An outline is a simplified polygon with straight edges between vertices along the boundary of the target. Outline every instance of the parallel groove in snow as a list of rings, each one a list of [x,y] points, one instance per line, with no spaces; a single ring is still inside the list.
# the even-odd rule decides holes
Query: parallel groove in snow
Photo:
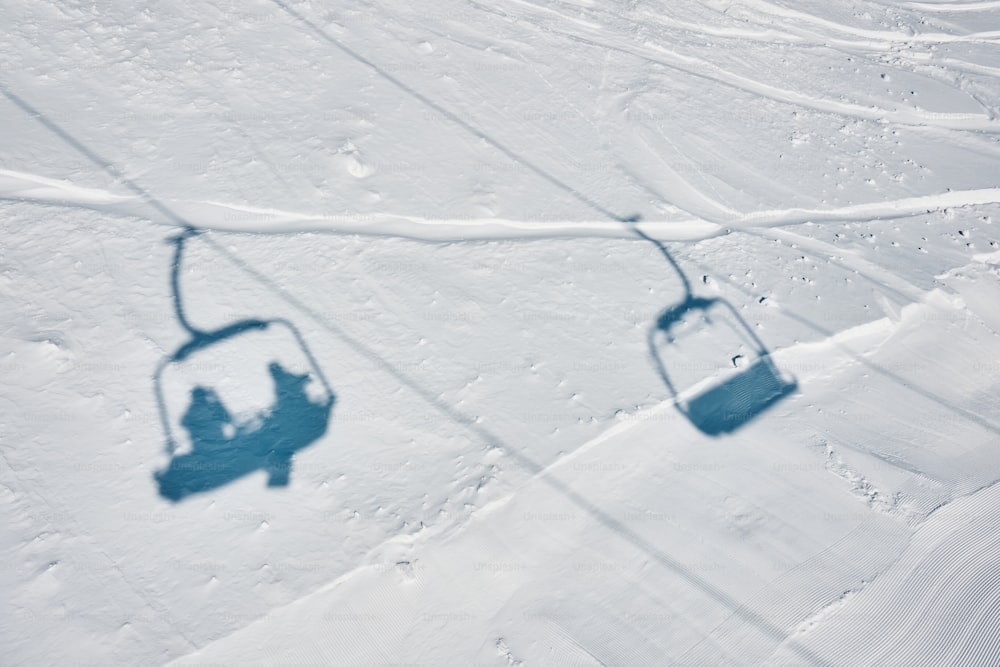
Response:
[[[1000,658],[997,609],[1000,605],[1000,533],[996,517],[1000,514],[1000,486],[995,485],[950,504],[933,515],[916,533],[909,548],[895,566],[854,597],[850,605],[838,607],[819,625],[797,636],[800,643],[811,648],[835,665],[907,665],[932,667],[940,664],[990,665]]]

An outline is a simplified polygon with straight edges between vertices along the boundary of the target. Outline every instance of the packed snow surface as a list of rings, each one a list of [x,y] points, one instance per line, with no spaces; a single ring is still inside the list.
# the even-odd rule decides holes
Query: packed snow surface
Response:
[[[931,666],[1000,664],[1000,24],[1000,3],[788,0],[495,0],[344,0],[103,0],[97,3],[6,0],[0,37],[0,521],[2,665],[690,665]]]

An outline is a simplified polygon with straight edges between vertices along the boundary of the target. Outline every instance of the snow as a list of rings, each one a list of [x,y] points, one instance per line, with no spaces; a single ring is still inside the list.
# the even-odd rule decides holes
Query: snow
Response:
[[[60,4],[10,1],[0,51],[7,66],[0,82],[0,480],[4,664],[673,665],[989,665],[999,661],[996,509],[1000,476],[1000,50],[999,3],[765,1],[602,3],[561,0],[326,3],[297,1]]]

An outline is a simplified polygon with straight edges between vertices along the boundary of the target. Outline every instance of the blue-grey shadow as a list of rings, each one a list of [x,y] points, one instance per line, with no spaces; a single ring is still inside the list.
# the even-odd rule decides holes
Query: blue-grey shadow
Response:
[[[180,422],[190,435],[193,451],[173,458],[166,470],[156,473],[160,495],[172,501],[178,501],[191,494],[212,490],[259,470],[267,471],[269,487],[286,486],[289,482],[293,454],[315,442],[326,432],[334,399],[318,402],[311,401],[304,388],[310,377],[287,372],[278,362],[270,362],[269,371],[274,383],[275,402],[270,412],[261,423],[251,426],[236,425],[232,417],[211,387],[196,386],[191,392],[190,406]]]
[[[167,441],[167,451],[172,457],[167,468],[154,474],[161,496],[175,503],[190,495],[213,490],[257,471],[266,471],[269,487],[288,486],[293,455],[321,438],[326,433],[336,397],[298,329],[289,321],[282,319],[245,319],[212,331],[198,330],[190,324],[184,313],[179,280],[180,265],[186,241],[198,233],[190,228],[172,240],[176,245],[171,282],[175,312],[179,323],[192,337],[160,364],[153,378],[160,416]],[[274,386],[274,402],[251,423],[237,423],[212,386],[195,386],[190,393],[189,403],[180,423],[189,435],[190,451],[176,455],[177,441],[168,413],[163,387],[163,373],[169,366],[181,363],[217,345],[244,335],[274,328],[285,328],[310,364],[310,370],[302,375],[291,372],[278,361],[272,360],[267,367]],[[314,377],[323,387],[323,397],[318,400],[310,397],[307,388]]]
[[[686,275],[663,243],[649,236],[633,226],[635,233],[656,246],[680,278],[684,291],[684,297],[680,303],[662,311],[648,333],[649,351],[659,375],[670,391],[676,407],[694,426],[707,435],[715,437],[735,431],[754,419],[783,399],[797,390],[795,379],[786,379],[775,365],[766,346],[733,306],[722,298],[695,296]],[[752,363],[714,384],[697,384],[699,388],[692,394],[679,387],[666,368],[657,346],[657,338],[674,341],[676,330],[693,314],[711,322],[713,311],[715,319],[725,316],[752,348]],[[626,222],[639,222],[636,217]]]
[[[796,390],[797,382],[784,378],[775,365],[767,349],[729,302],[715,298],[690,297],[681,304],[663,312],[650,332],[650,353],[656,363],[658,372],[672,394],[677,408],[694,426],[707,435],[717,436],[735,431]],[[721,382],[707,387],[690,396],[681,394],[666,369],[656,347],[656,334],[661,333],[669,339],[672,329],[692,312],[707,312],[716,307],[724,309],[756,345],[754,362]]]

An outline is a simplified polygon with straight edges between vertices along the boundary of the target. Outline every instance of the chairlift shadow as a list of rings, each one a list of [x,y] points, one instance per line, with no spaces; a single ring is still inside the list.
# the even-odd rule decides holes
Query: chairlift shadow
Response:
[[[648,334],[649,349],[659,374],[670,391],[677,409],[700,431],[713,437],[734,432],[796,390],[797,381],[780,373],[765,345],[732,305],[722,298],[695,296],[687,277],[661,241],[652,238],[633,225],[632,229],[640,237],[656,245],[683,282],[684,298],[680,303],[661,312]],[[728,355],[722,345],[731,345]]]
[[[212,331],[201,331],[189,323],[184,313],[179,282],[180,265],[186,241],[198,233],[193,228],[172,239],[176,248],[172,271],[172,288],[175,313],[181,325],[192,337],[159,365],[154,377],[155,390],[170,461],[168,467],[154,474],[161,496],[175,503],[192,494],[210,491],[257,471],[265,471],[268,487],[283,487],[289,484],[293,454],[317,441],[327,430],[335,396],[300,332],[291,322],[283,319],[245,319]],[[265,365],[274,391],[270,405],[257,406],[249,415],[236,413],[226,404],[219,386],[226,383],[225,370],[242,370],[255,360],[238,354],[227,363],[210,363],[220,349],[253,335],[258,346],[278,342],[287,350],[297,350],[298,359],[271,360]],[[191,385],[186,406],[178,416],[177,403],[184,399],[178,387]],[[172,384],[174,391],[166,392],[166,384]],[[178,432],[181,428],[188,434],[185,439]]]

